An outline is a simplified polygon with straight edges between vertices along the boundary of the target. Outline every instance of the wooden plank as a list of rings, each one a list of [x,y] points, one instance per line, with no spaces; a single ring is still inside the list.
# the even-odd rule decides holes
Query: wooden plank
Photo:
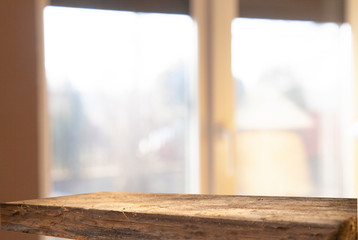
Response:
[[[275,197],[208,195],[164,194],[134,193],[115,193],[104,192],[44,199],[13,202],[1,204],[1,213],[2,229],[7,230],[78,239],[240,239],[357,239],[357,199],[317,198]]]

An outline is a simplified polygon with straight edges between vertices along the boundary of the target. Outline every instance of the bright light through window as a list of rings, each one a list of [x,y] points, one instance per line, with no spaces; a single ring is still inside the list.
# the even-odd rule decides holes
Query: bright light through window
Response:
[[[59,195],[98,191],[177,192],[198,192],[197,158],[192,150],[197,148],[195,141],[194,96],[195,80],[192,76],[194,37],[193,21],[189,16],[170,14],[142,14],[130,12],[80,9],[56,7],[47,7],[44,12],[45,30],[45,61],[49,92],[49,103],[51,118],[52,140],[52,169],[53,195]]]
[[[237,111],[239,172],[238,192],[248,194],[322,196],[353,196],[353,177],[351,149],[352,139],[350,132],[352,112],[351,85],[351,57],[350,28],[347,24],[341,26],[333,23],[319,24],[311,22],[249,19],[236,19],[232,25],[232,40],[233,46],[232,67],[237,87]]]

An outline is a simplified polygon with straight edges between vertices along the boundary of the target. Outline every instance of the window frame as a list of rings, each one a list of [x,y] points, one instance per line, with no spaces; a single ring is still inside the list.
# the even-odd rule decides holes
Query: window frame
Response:
[[[169,13],[185,14],[189,14],[189,0],[134,0],[79,0],[50,0],[49,5],[54,6],[75,7],[96,9],[111,10],[134,11],[134,12]]]
[[[240,2],[239,13],[240,17],[247,18],[260,18],[271,19],[294,20],[299,20],[321,22],[331,22],[342,23],[346,21],[346,15],[345,8],[346,2],[343,0],[239,0]]]
[[[304,20],[320,22],[333,22],[342,23],[347,20],[346,1],[342,0],[227,0],[224,5],[221,0],[175,0],[171,1],[161,0],[94,0],[90,1],[82,0],[50,0],[50,5],[57,6],[78,7],[146,12],[174,13],[191,15],[196,22],[198,33],[197,45],[198,49],[197,55],[198,101],[199,114],[198,119],[199,126],[200,188],[202,193],[236,194],[236,174],[227,169],[237,168],[236,161],[232,159],[236,156],[235,146],[236,142],[235,110],[234,101],[235,97],[234,88],[234,81],[231,70],[231,22],[236,17],[277,19],[290,20]]]

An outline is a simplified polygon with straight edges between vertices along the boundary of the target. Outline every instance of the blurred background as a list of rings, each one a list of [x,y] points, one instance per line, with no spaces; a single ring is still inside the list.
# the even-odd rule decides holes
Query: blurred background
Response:
[[[0,199],[5,201],[103,191],[189,193],[333,197],[357,197],[358,126],[356,65],[353,60],[358,57],[355,37],[358,32],[358,4],[353,1],[333,0],[317,1],[277,0],[229,0],[224,4],[218,0],[132,1],[88,1],[34,0],[19,4],[6,0],[1,3],[1,29],[0,148]]]
[[[45,60],[51,131],[51,165],[52,194],[59,195],[98,191],[175,192],[200,192],[200,177],[198,148],[200,144],[195,134],[199,133],[197,121],[198,101],[198,86],[195,74],[195,22],[190,16],[183,14],[158,14],[48,6],[44,10]],[[352,196],[353,190],[349,184],[353,180],[350,172],[353,166],[351,123],[353,112],[351,27],[346,23],[247,18],[233,18],[231,25],[231,66],[234,90],[234,132],[220,127],[214,137],[220,147],[218,159],[229,170],[219,174],[235,176],[235,181],[228,180],[224,185],[235,185],[228,194],[294,195],[309,196]]]

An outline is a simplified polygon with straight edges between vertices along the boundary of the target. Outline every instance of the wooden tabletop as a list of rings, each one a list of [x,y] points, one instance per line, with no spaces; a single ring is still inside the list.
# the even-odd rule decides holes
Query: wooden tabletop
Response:
[[[102,192],[53,198],[31,200],[5,203],[1,204],[1,228],[6,230],[77,239],[357,239],[357,199],[325,198],[270,197],[213,195],[173,194],[121,193]]]

